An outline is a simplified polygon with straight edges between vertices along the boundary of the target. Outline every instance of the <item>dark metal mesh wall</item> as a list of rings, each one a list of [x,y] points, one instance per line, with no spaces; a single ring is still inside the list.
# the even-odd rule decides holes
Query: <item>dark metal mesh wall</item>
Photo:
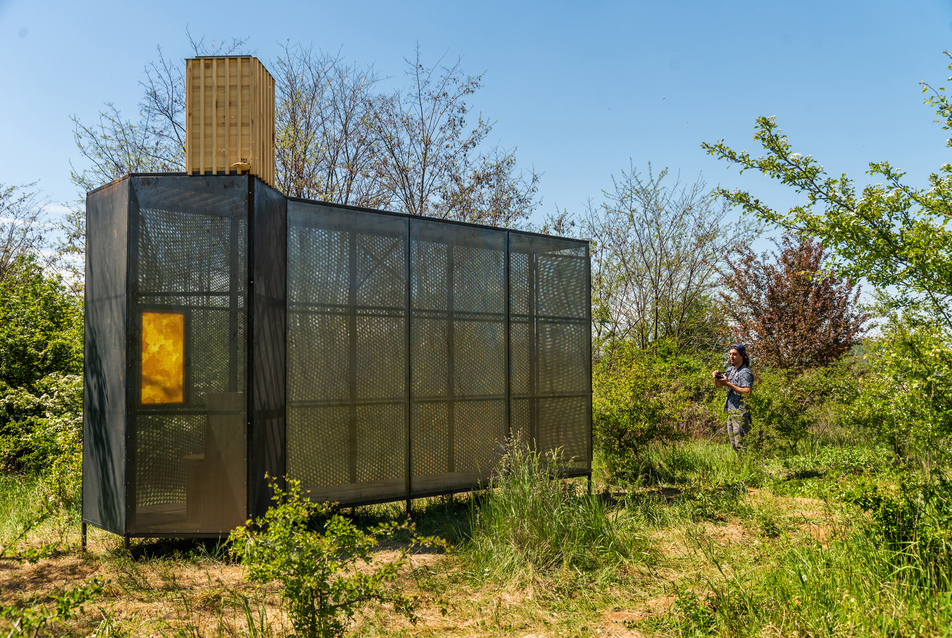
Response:
[[[411,327],[410,350],[412,388],[411,392],[412,490],[414,495],[469,489],[488,478],[505,443],[507,434],[506,375],[506,232],[418,219],[410,220],[411,245]]]
[[[591,445],[591,389],[590,290],[588,245],[564,239],[511,233],[510,238],[510,308],[512,432],[524,440],[531,441],[539,451],[560,450],[573,473],[590,473]]]
[[[84,520],[113,531],[134,535],[208,535],[224,533],[267,508],[270,494],[264,475],[298,478],[315,499],[357,504],[468,490],[485,483],[512,434],[545,452],[558,449],[570,460],[569,475],[590,473],[591,443],[590,290],[587,243],[305,201],[293,201],[247,176],[137,176],[126,178],[90,195],[84,450]],[[148,355],[181,377],[155,398],[144,389],[158,373],[146,369],[146,340],[175,342],[178,337],[184,358],[157,348]],[[171,337],[158,331],[156,317],[172,318]]]
[[[87,233],[85,358],[83,440],[83,520],[115,533],[124,533],[126,522],[125,512],[126,462],[126,388],[123,372],[126,368],[126,330],[128,272],[125,266],[127,259],[129,204],[129,180],[123,180],[94,191],[87,198]]]
[[[250,484],[250,516],[262,516],[271,503],[271,491],[267,477],[284,477],[286,473],[285,442],[286,414],[286,292],[287,200],[281,193],[253,179],[252,238],[252,282],[253,290],[251,328],[253,338],[251,375],[252,415],[251,456],[249,460]]]
[[[243,522],[247,513],[246,481],[247,387],[248,178],[136,177],[132,179],[134,192],[133,257],[130,261],[133,282],[130,350],[141,353],[143,334],[142,317],[145,312],[177,313],[184,315],[184,387],[181,401],[154,404],[141,401],[142,356],[130,382],[131,415],[129,424],[131,485],[128,495],[131,520],[127,530],[133,534],[223,533]]]
[[[468,490],[485,483],[504,450],[508,436],[513,432],[543,452],[560,448],[570,462],[570,475],[590,472],[590,360],[588,252],[586,243],[292,200],[288,207],[288,385],[287,476],[300,480],[315,499],[359,503]]]
[[[301,481],[315,499],[327,499],[346,503],[398,499],[406,493],[407,469],[407,282],[407,222],[405,218],[293,201],[288,204],[288,378],[287,476]]]

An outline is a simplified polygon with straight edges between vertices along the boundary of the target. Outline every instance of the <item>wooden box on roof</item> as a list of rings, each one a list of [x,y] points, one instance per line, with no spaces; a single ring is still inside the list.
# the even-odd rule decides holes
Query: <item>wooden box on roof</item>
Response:
[[[250,56],[230,56],[226,57],[200,57],[187,60],[186,79],[187,87],[186,96],[186,171],[190,174],[230,174],[251,173],[269,185],[274,186],[275,161],[274,156],[274,79],[258,59]]]

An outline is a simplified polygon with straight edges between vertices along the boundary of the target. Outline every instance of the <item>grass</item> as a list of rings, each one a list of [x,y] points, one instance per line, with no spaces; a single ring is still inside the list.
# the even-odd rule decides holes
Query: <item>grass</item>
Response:
[[[416,625],[384,608],[366,607],[355,621],[353,634],[367,636],[882,636],[948,636],[952,622],[950,507],[945,495],[898,499],[911,474],[898,475],[881,451],[858,444],[806,447],[784,457],[737,456],[724,444],[693,442],[652,448],[645,460],[646,472],[636,485],[618,486],[596,480],[590,494],[585,480],[549,481],[548,474],[558,462],[513,450],[493,489],[474,494],[416,501],[413,514],[418,533],[443,537],[450,548],[416,555],[399,577],[402,589],[417,598]],[[0,637],[7,634],[17,610],[42,609],[51,619],[41,635],[158,636],[286,636],[291,630],[279,607],[280,592],[276,586],[253,587],[221,546],[193,541],[136,541],[127,553],[118,537],[91,529],[89,553],[77,552],[79,530],[75,515],[50,515],[30,526],[29,512],[40,511],[44,493],[28,480],[0,476],[0,546],[17,546],[0,560],[0,606],[9,613],[0,620]],[[72,618],[58,612],[58,604],[96,576],[103,584]],[[400,505],[358,508],[354,514],[361,526],[404,517]],[[852,493],[876,496],[880,509],[862,511]],[[910,519],[918,532],[899,534],[894,527]],[[41,549],[61,536],[61,550],[43,555]],[[380,561],[397,552],[385,543],[376,554]],[[890,518],[895,505],[906,518]]]
[[[470,535],[460,548],[470,570],[480,580],[488,578],[501,582],[541,574],[568,572],[582,579],[602,579],[614,576],[631,562],[650,563],[653,553],[645,536],[625,509],[609,507],[603,498],[589,494],[577,481],[549,481],[549,472],[558,472],[559,457],[544,459],[518,444],[512,446],[504,459],[494,487],[472,501],[469,513]]]

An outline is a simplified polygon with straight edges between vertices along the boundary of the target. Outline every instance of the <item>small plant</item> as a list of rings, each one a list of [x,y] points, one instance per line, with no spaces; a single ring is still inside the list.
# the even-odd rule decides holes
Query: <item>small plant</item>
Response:
[[[899,474],[894,484],[865,477],[845,496],[847,501],[857,505],[870,514],[867,532],[874,541],[895,552],[895,562],[912,566],[904,572],[907,578],[916,577],[944,590],[952,581],[949,567],[952,562],[952,483],[942,480],[932,484],[915,484],[915,478]]]
[[[682,494],[682,498],[687,506],[687,512],[693,522],[705,521],[726,521],[730,515],[748,514],[749,507],[745,503],[746,487],[742,484],[735,484],[715,485],[694,485],[686,486]]]
[[[105,582],[95,577],[90,583],[81,586],[67,589],[51,595],[54,605],[52,609],[39,605],[27,605],[17,604],[0,606],[0,617],[12,623],[8,636],[34,637],[46,634],[52,624],[68,628],[68,622],[76,616],[83,613],[83,605],[102,593]]]
[[[373,562],[373,550],[379,537],[390,537],[399,531],[412,532],[407,524],[384,523],[366,533],[358,529],[352,521],[334,512],[333,504],[311,502],[301,489],[299,481],[288,479],[286,492],[276,482],[272,482],[274,504],[265,515],[233,531],[230,537],[234,552],[248,571],[247,579],[259,583],[280,582],[283,588],[284,603],[296,635],[302,638],[341,636],[360,605],[369,602],[389,603],[412,618],[413,601],[392,590],[391,585],[405,561],[408,549],[404,549],[396,560],[381,565]],[[361,563],[369,567],[357,569]]]

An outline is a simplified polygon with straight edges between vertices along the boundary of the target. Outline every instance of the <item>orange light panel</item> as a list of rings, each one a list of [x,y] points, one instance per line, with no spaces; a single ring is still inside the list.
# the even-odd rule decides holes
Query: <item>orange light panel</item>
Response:
[[[144,312],[142,316],[142,360],[141,403],[146,404],[179,403],[183,402],[184,374],[184,353],[185,319],[184,314],[178,313]]]

